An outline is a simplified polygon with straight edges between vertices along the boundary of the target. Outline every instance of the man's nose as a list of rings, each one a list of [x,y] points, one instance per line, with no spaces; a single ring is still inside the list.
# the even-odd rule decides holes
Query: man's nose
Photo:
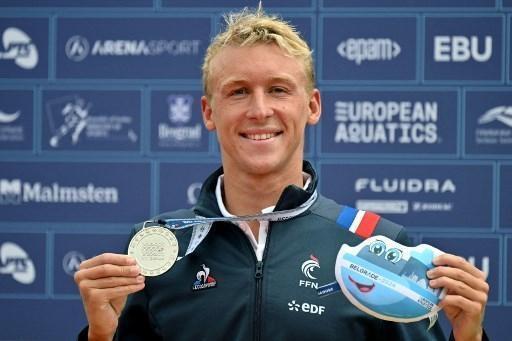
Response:
[[[247,113],[248,117],[256,119],[263,119],[273,115],[273,110],[271,107],[269,99],[264,91],[254,91],[251,97],[250,106]]]

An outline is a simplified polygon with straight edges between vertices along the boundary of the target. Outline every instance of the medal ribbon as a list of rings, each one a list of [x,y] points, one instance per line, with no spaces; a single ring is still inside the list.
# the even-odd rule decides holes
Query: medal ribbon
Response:
[[[297,216],[309,209],[318,197],[317,191],[315,190],[308,200],[299,206],[293,209],[271,212],[254,215],[249,215],[233,217],[199,217],[183,219],[179,218],[162,220],[165,222],[165,227],[174,230],[178,230],[193,227],[192,236],[187,249],[185,256],[193,252],[197,247],[205,238],[209,232],[214,222],[230,222],[234,223],[244,221],[251,221],[255,220],[262,221],[283,221]]]

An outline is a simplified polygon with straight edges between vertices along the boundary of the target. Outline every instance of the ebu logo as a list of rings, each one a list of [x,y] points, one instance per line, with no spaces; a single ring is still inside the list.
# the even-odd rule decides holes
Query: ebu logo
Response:
[[[426,17],[425,80],[500,80],[502,76],[502,43],[503,19],[499,17]]]

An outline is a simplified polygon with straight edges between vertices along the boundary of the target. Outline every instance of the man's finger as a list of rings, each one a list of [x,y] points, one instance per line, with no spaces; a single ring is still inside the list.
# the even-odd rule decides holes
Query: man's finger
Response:
[[[136,264],[136,260],[132,257],[127,255],[122,254],[110,253],[104,253],[99,255],[81,262],[80,269],[86,269],[98,266],[104,264],[111,264],[123,266],[124,265],[132,265]]]

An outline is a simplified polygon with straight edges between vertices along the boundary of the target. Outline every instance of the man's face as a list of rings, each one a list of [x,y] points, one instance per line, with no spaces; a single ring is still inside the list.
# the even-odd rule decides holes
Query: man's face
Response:
[[[203,119],[208,130],[216,130],[222,154],[224,169],[229,170],[240,171],[256,175],[261,175],[273,173],[280,174],[301,168],[303,152],[305,125],[317,123],[320,116],[320,95],[317,89],[310,92],[306,91],[306,78],[302,64],[295,58],[287,56],[276,44],[258,44],[250,47],[225,47],[212,59],[209,85],[211,94],[210,99],[202,98]]]

